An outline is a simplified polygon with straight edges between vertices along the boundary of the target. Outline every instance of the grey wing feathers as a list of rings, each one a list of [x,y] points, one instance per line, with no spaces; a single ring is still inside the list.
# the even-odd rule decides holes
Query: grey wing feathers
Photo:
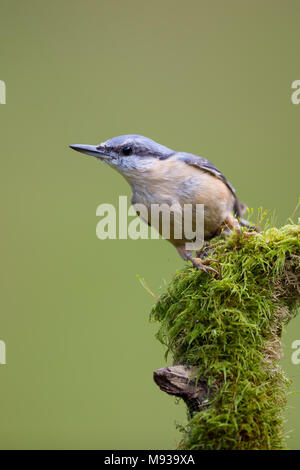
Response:
[[[220,179],[225,183],[235,197],[235,211],[238,216],[242,216],[242,208],[237,198],[236,193],[234,188],[226,178],[221,171],[217,169],[213,163],[203,157],[197,156],[193,154],[185,153],[181,152],[177,154],[179,159],[183,161],[188,164],[208,172]]]
[[[179,153],[178,158],[188,164],[199,168],[212,174],[220,179],[226,184],[233,194],[235,197],[236,195],[234,187],[229,183],[229,182],[223,174],[215,167],[213,163],[203,157],[197,156],[192,154],[184,153]]]

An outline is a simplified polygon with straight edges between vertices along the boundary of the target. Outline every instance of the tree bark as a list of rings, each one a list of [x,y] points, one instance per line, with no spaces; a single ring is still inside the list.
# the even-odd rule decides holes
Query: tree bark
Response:
[[[208,400],[208,394],[206,385],[204,380],[200,379],[196,380],[198,371],[197,367],[180,365],[173,366],[162,368],[154,371],[153,376],[155,382],[163,392],[182,398],[185,402],[191,415],[195,412],[200,411],[205,405]]]

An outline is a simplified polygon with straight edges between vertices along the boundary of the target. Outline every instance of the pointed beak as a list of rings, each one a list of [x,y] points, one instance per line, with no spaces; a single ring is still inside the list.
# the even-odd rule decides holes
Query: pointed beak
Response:
[[[102,151],[97,148],[97,146],[87,145],[79,145],[75,144],[77,145],[70,145],[69,147],[72,149],[85,154],[93,156],[100,159],[105,157],[106,156]]]

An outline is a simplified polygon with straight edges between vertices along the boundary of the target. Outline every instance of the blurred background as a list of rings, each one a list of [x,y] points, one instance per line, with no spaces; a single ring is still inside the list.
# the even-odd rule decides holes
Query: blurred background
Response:
[[[170,244],[162,240],[100,240],[96,238],[96,207],[103,202],[118,205],[119,195],[130,195],[129,186],[116,171],[67,148],[70,143],[96,144],[117,135],[131,133],[142,134],[172,148],[202,155],[214,162],[236,188],[240,199],[256,210],[261,206],[277,213],[278,223],[283,224],[293,212],[299,196],[299,137],[300,107],[291,103],[291,83],[300,78],[299,55],[299,1],[259,0],[160,1],[109,0],[26,0],[0,0],[0,79],[5,81],[7,89],[6,104],[0,106],[0,120],[1,300],[0,339],[6,342],[8,364],[0,366],[0,444],[1,448],[38,448],[174,449],[180,436],[173,423],[186,423],[185,407],[160,391],[153,382],[152,371],[166,365],[163,349],[155,338],[156,326],[149,323],[149,313],[154,300],[140,284],[139,275],[157,296],[164,291],[165,284],[184,263]],[[292,342],[300,338],[300,316],[292,321],[284,336],[283,366],[293,382],[285,426],[291,431],[289,448],[300,449],[300,366],[291,363]]]

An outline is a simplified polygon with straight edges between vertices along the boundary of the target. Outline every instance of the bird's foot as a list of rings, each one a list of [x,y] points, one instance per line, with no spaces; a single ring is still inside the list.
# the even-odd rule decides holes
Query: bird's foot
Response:
[[[234,231],[239,235],[241,235],[241,227],[237,219],[232,215],[228,215],[225,220],[223,224],[221,226],[221,230],[222,228],[224,232],[225,231],[229,229]]]
[[[186,260],[190,260],[192,264],[195,269],[200,270],[208,274],[209,272],[213,273],[216,277],[220,277],[220,272],[215,269],[208,264],[215,262],[220,266],[220,264],[217,260],[209,258],[205,258],[204,260],[200,258],[195,258],[189,255],[186,255]]]
[[[251,232],[243,231],[242,234],[243,237],[248,238],[252,237],[253,236],[257,236],[258,234],[258,232],[254,231]]]
[[[243,231],[241,230],[241,226],[239,222],[236,218],[231,215],[228,215],[223,224],[221,225],[219,230],[225,234],[228,229],[233,230],[241,237],[250,238],[251,236],[255,236],[259,233],[257,227],[253,226],[253,227],[248,223],[247,227],[249,231]],[[241,225],[246,225],[246,221]]]

